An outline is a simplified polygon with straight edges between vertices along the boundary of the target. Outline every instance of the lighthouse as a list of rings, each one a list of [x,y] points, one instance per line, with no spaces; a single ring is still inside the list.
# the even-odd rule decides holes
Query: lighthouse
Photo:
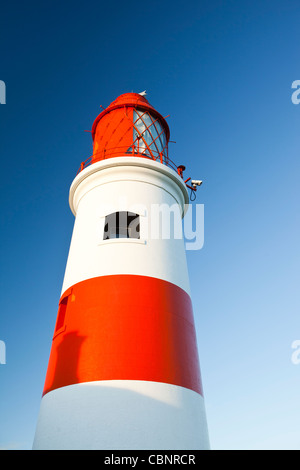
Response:
[[[48,365],[33,445],[34,449],[87,449],[121,450],[125,449],[180,450],[209,449],[209,442],[184,241],[183,237],[175,236],[172,229],[166,237],[162,230],[172,213],[161,209],[176,208],[182,220],[189,205],[188,187],[183,178],[183,166],[177,167],[168,156],[169,128],[166,119],[148,102],[143,93],[122,94],[97,116],[92,126],[93,156],[82,163],[70,187],[69,202],[75,221],[57,313]],[[169,227],[177,225],[173,221]]]

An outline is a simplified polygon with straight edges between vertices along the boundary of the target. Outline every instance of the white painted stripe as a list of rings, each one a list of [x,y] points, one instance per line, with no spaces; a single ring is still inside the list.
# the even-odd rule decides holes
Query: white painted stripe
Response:
[[[33,448],[37,450],[42,449],[85,449],[122,450],[126,449],[137,450],[141,449],[162,450],[196,450],[209,449],[209,442],[203,397],[194,391],[178,386],[162,383],[143,381],[127,381],[115,380],[91,382],[73,385],[54,390],[45,395],[42,400]]]
[[[85,189],[78,191],[79,187],[83,188],[83,182],[89,186],[95,177],[97,185],[99,184],[98,177],[99,170],[101,172],[101,185],[116,179],[117,174],[118,176],[117,180],[127,180],[131,181],[138,180],[153,184],[157,184],[167,191],[174,195],[174,190],[177,194],[177,201],[179,205],[189,204],[189,198],[186,186],[182,178],[172,169],[165,165],[147,158],[122,156],[100,161],[92,164],[80,172],[73,181],[70,190],[69,201],[72,212],[76,215],[78,203],[82,196],[86,191]]]
[[[184,242],[183,238],[169,237],[166,231],[159,239],[154,221],[158,208],[162,210],[161,222],[168,219],[168,206],[177,214],[177,227],[181,228],[181,215],[185,208],[187,191],[181,178],[173,171],[163,165],[143,158],[122,157],[93,164],[76,177],[70,189],[70,205],[76,216],[63,286],[62,293],[74,284],[94,277],[117,274],[133,274],[153,277],[170,282],[182,288],[190,295],[190,290]],[[103,241],[105,215],[121,211],[140,213],[141,240],[121,239]]]

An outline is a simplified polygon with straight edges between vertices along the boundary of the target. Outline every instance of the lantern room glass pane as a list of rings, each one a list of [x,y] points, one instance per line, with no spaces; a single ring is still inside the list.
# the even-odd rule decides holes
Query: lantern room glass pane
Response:
[[[139,152],[146,154],[150,157],[159,158],[160,156],[159,154],[164,150],[166,143],[166,139],[164,131],[162,126],[158,120],[151,115],[151,114],[138,109],[133,111],[133,121],[134,123],[133,136],[135,147],[139,149]]]

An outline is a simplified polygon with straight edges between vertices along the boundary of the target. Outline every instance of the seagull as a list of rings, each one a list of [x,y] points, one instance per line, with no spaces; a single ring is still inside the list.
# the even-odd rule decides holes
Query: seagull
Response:
[[[146,96],[147,94],[145,89],[143,92],[137,93],[142,96]]]

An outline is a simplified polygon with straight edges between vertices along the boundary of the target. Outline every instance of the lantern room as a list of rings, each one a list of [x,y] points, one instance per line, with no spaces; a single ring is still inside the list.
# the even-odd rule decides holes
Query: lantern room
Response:
[[[127,93],[121,95],[97,116],[92,127],[93,149],[93,155],[90,163],[94,163],[108,158],[124,156],[136,156],[148,158],[158,161],[162,163],[168,164],[168,143],[170,134],[168,125],[164,117],[159,114],[149,103],[145,97],[137,93]]]

